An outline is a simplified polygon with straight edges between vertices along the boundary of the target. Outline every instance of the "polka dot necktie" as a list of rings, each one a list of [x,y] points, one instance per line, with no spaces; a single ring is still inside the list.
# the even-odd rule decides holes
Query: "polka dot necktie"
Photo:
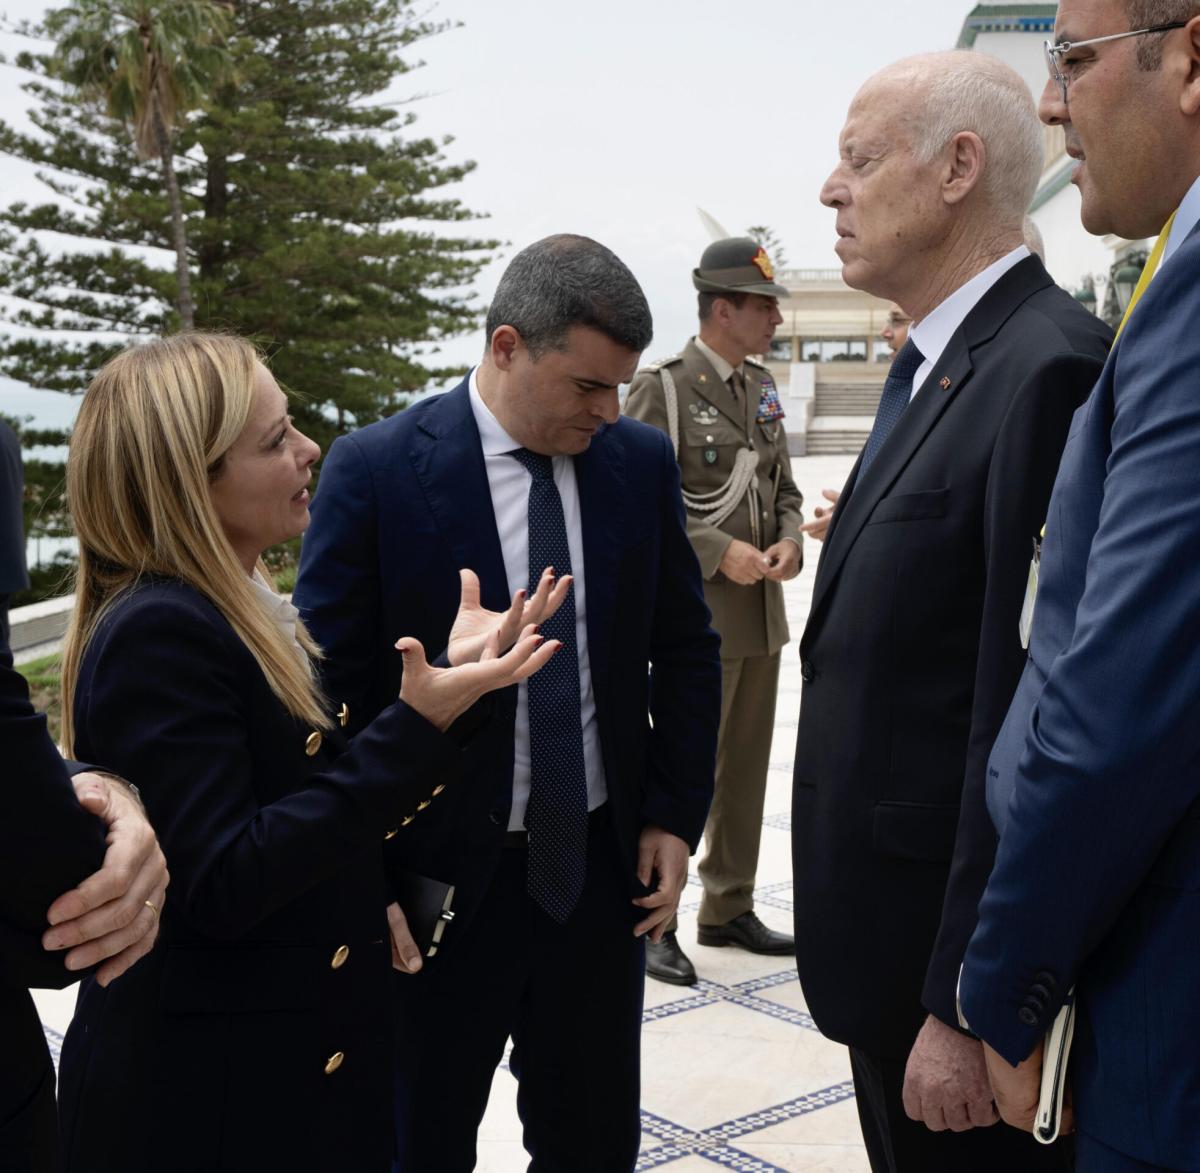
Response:
[[[924,361],[924,356],[910,338],[895,356],[886,379],[876,417],[865,447],[857,479],[861,479],[868,467],[880,450],[911,400],[914,376]]]
[[[582,892],[586,871],[588,832],[588,799],[581,724],[581,703],[574,584],[556,613],[539,625],[545,639],[558,639],[563,645],[544,667],[527,680],[531,768],[530,794],[524,820],[528,839],[527,891],[535,902],[560,924],[569,917]],[[522,448],[510,453],[533,476],[528,499],[529,589],[532,594],[545,567],[552,566],[559,577],[572,571],[562,500],[553,479],[552,458]]]

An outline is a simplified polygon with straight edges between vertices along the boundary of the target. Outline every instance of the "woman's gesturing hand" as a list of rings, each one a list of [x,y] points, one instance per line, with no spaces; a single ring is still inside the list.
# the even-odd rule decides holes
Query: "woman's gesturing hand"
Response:
[[[528,625],[505,655],[498,655],[500,633],[496,629],[487,637],[479,661],[446,668],[437,668],[428,664],[422,644],[414,637],[403,637],[394,645],[402,654],[404,668],[399,698],[442,732],[485,693],[519,682],[539,670],[562,645],[558,640],[544,641],[533,625]]]
[[[447,656],[452,666],[479,661],[488,638],[494,631],[498,636],[497,651],[508,652],[526,626],[539,624],[554,614],[566,597],[573,578],[567,574],[557,581],[552,567],[546,567],[531,598],[525,590],[517,591],[508,610],[502,613],[483,609],[480,600],[480,585],[477,575],[470,569],[460,569],[461,589],[460,607],[448,639]]]

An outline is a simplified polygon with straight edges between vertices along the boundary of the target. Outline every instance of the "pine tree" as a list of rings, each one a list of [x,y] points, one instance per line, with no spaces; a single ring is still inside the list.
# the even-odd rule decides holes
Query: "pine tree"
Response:
[[[303,399],[295,414],[323,445],[333,431],[368,422],[403,407],[404,395],[447,373],[432,366],[438,343],[476,326],[480,314],[466,290],[499,242],[456,235],[453,227],[477,216],[440,190],[469,174],[474,164],[448,162],[442,153],[451,141],[407,136],[415,116],[390,101],[392,84],[415,67],[406,51],[446,26],[419,19],[410,0],[246,0],[233,6],[228,45],[234,71],[181,130],[173,145],[192,269],[196,327],[237,330],[265,346],[277,377]],[[172,249],[170,208],[157,167],[136,157],[129,128],[57,84],[53,56],[26,54],[18,62],[34,75],[25,88],[34,101],[32,135],[0,124],[0,150],[37,164],[59,200],[33,207],[17,203],[0,212],[0,290],[22,300],[0,314],[26,330],[0,339],[0,371],[38,387],[76,392],[124,339],[176,329],[177,276],[152,250]]]
[[[188,113],[203,102],[229,71],[230,61],[224,46],[229,14],[227,5],[209,0],[77,0],[48,14],[44,25],[58,46],[52,72],[86,99],[98,101],[111,116],[130,125],[139,157],[159,161],[170,208],[172,240],[176,258],[177,308],[182,328],[193,328],[194,308],[190,287],[190,267],[181,196],[174,168],[174,140]]]

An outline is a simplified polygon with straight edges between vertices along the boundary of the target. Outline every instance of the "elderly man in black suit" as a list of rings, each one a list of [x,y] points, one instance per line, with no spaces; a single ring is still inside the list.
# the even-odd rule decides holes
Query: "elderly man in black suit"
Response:
[[[18,437],[10,426],[0,418],[0,642],[6,646],[10,643],[8,612],[10,595],[30,585],[25,562],[25,539],[22,508],[23,488],[23,469]]]
[[[4,819],[0,821],[0,1037],[5,1041],[5,1060],[0,1066],[0,1168],[7,1173],[49,1173],[57,1168],[54,1076],[42,1029],[27,987],[62,988],[77,980],[83,971],[100,964],[96,979],[107,985],[153,947],[167,878],[165,861],[135,793],[118,780],[92,772],[84,765],[63,762],[46,731],[45,719],[33,710],[24,679],[13,668],[6,640],[0,639],[0,759],[4,767]],[[0,515],[10,504],[7,487],[0,484]]]
[[[914,320],[907,342],[895,356],[870,438],[842,491],[821,553],[810,616],[801,644],[803,690],[794,778],[793,819],[797,953],[805,997],[821,1031],[849,1046],[864,1136],[875,1173],[1058,1169],[1070,1155],[997,1123],[980,1042],[956,1028],[954,985],[996,848],[983,796],[983,770],[1026,658],[1018,630],[1032,555],[1072,415],[1101,370],[1110,332],[1056,285],[1022,241],[1022,221],[1042,170],[1042,137],[1028,88],[1010,68],[980,53],[947,52],[900,61],[869,80],[852,102],[841,138],[840,160],[820,196],[837,213],[838,251],[847,284],[899,303]]]

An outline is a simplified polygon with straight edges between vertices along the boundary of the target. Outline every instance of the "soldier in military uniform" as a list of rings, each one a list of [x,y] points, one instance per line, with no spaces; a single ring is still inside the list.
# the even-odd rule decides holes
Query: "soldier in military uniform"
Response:
[[[723,697],[714,800],[705,833],[706,850],[698,869],[704,888],[697,935],[701,945],[735,945],[757,953],[794,953],[793,937],[768,929],[752,911],[781,649],[789,638],[781,583],[797,575],[801,565],[801,496],[792,479],[779,395],[769,370],[748,356],[764,354],[781,320],[777,300],[789,292],[776,283],[768,254],[751,238],[731,238],[709,245],[692,277],[699,294],[699,332],[679,354],[639,371],[631,385],[624,412],[669,432],[678,457],[691,541],[705,578],[705,596],[721,639]],[[678,944],[673,922],[659,945],[647,944],[647,973],[661,980],[686,986],[696,982],[695,969]]]

